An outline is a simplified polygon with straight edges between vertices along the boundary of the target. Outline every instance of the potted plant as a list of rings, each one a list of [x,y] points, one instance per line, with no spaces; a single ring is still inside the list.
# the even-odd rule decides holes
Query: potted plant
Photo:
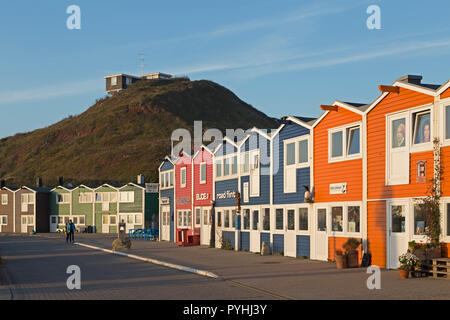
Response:
[[[417,248],[417,244],[416,244],[415,240],[408,242],[408,248],[410,253],[414,253],[415,249]]]
[[[419,260],[414,254],[408,252],[399,256],[400,267],[398,268],[399,274],[401,279],[406,279],[408,278],[410,273],[417,265]]]
[[[353,238],[349,238],[345,244],[343,246],[346,252],[347,260],[347,266],[351,268],[354,267],[358,267],[359,265],[359,261],[358,252],[357,250],[361,243],[358,239]]]
[[[347,260],[345,255],[342,250],[339,249],[335,251],[335,257],[337,269],[341,269],[346,268],[347,264]]]

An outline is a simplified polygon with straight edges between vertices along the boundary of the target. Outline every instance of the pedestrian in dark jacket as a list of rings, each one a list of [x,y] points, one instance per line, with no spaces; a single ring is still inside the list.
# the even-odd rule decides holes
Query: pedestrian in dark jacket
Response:
[[[68,243],[70,241],[72,243],[74,242],[75,224],[71,221],[73,220],[69,220],[69,222],[66,227],[67,233],[66,239],[66,243]]]

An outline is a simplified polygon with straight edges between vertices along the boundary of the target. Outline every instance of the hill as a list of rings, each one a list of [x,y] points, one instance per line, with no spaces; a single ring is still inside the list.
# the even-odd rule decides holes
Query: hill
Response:
[[[0,179],[6,180],[8,185],[35,184],[36,177],[42,177],[45,185],[49,186],[56,185],[59,176],[63,176],[66,183],[79,184],[122,183],[136,180],[136,175],[141,173],[145,175],[147,181],[157,182],[157,170],[161,159],[170,152],[170,139],[172,131],[178,128],[185,128],[192,132],[194,120],[203,120],[203,129],[216,128],[223,130],[227,128],[250,128],[254,126],[261,128],[273,128],[277,126],[274,120],[241,100],[229,90],[211,81],[204,80],[194,81],[187,79],[171,79],[169,80],[151,80],[139,81],[128,88],[112,96],[98,100],[94,105],[80,115],[69,117],[53,125],[27,133],[21,133],[0,140]]]

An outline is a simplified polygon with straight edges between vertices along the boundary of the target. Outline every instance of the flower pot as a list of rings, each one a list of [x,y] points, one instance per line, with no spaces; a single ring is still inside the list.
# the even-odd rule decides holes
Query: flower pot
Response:
[[[401,279],[407,279],[409,276],[410,271],[408,270],[398,269],[399,274]]]
[[[337,269],[341,269],[346,268],[347,265],[346,256],[342,255],[336,255],[335,257]]]
[[[428,249],[428,259],[432,259],[441,258],[441,250],[440,246],[437,247]]]
[[[348,252],[347,253],[347,266],[350,268],[359,267],[358,251],[357,250],[353,250]]]

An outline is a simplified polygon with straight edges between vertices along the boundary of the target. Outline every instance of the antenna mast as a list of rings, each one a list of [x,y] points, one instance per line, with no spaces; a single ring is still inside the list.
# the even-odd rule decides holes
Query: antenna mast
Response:
[[[145,55],[142,51],[140,54],[141,60],[141,76],[144,75],[145,63]]]

